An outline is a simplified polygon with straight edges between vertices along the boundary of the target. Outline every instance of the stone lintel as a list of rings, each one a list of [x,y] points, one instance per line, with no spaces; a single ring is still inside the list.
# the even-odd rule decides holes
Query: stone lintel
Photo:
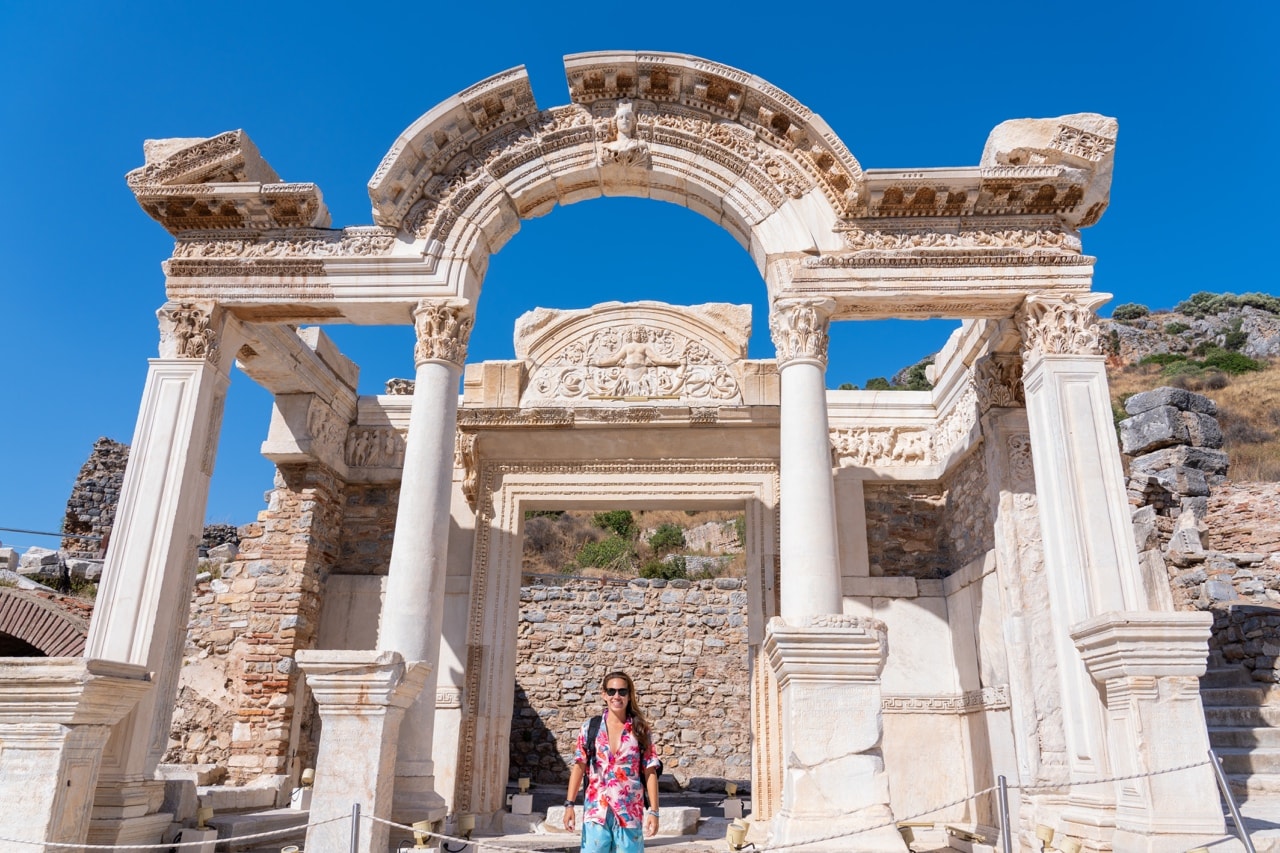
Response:
[[[1213,619],[1211,614],[1204,612],[1108,612],[1080,623],[1070,633],[1092,677],[1101,683],[1114,678],[1140,677],[1199,677],[1205,672],[1208,652],[1207,644]]]
[[[852,682],[877,683],[884,664],[886,628],[882,622],[871,618],[835,615],[809,617],[801,624],[791,624],[780,617],[771,618],[767,626],[764,650],[783,688],[791,682],[847,683]]]

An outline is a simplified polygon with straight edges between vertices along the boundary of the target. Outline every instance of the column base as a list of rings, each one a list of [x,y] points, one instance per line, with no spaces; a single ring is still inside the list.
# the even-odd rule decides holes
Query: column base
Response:
[[[301,650],[295,656],[319,708],[323,726],[316,764],[316,775],[305,846],[308,851],[346,850],[353,832],[348,822],[339,820],[319,826],[322,822],[350,815],[353,803],[361,804],[362,814],[391,820],[397,737],[406,708],[416,700],[427,680],[431,668],[423,662],[405,663],[399,653],[387,651],[339,651]],[[389,847],[389,827],[363,819],[357,833],[359,853],[382,853]]]
[[[435,776],[406,776],[396,775],[394,783],[394,793],[392,805],[392,821],[408,825],[423,820],[438,821],[443,820],[448,812],[447,803],[441,795],[435,791]]]
[[[111,727],[153,688],[145,667],[84,658],[5,659],[0,665],[0,799],[0,836],[66,844],[84,843],[90,822],[93,794]]]
[[[796,625],[775,617],[768,623],[764,649],[777,676],[780,691],[783,752],[784,756],[782,807],[772,823],[772,843],[796,843],[812,838],[839,837],[805,846],[805,850],[837,850],[849,853],[906,853],[907,846],[894,825],[880,745],[882,736],[880,674],[884,661],[884,624],[872,619],[838,615],[811,616]],[[863,832],[857,830],[876,826],[880,828]]]
[[[173,824],[173,815],[168,813],[156,813],[134,817],[94,819],[90,821],[86,842],[93,844],[124,845],[133,844],[145,845],[162,843],[164,832]]]

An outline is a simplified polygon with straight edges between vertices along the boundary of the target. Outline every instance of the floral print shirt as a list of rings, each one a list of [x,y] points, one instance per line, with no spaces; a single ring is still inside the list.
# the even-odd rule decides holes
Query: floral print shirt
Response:
[[[643,800],[644,775],[640,767],[657,769],[659,762],[652,740],[645,755],[641,758],[639,742],[633,733],[632,721],[629,716],[625,723],[616,755],[610,749],[606,719],[602,719],[596,741],[594,766],[586,768],[587,783],[583,821],[604,824],[608,811],[612,810],[619,825],[628,828],[642,826],[644,809]],[[575,744],[574,762],[586,766],[587,761],[586,743],[590,726],[589,720],[582,725]],[[608,718],[606,708],[602,713],[602,718]]]

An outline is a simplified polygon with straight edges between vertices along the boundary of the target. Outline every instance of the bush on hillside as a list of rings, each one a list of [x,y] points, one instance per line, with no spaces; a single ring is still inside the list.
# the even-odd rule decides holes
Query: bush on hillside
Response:
[[[621,568],[630,563],[633,553],[630,541],[615,535],[596,542],[584,543],[576,556],[577,566],[584,568]]]
[[[1190,325],[1179,321],[1174,321],[1165,325],[1164,332],[1171,335],[1178,335],[1191,329]]]
[[[627,540],[634,539],[638,532],[638,528],[631,512],[627,510],[616,510],[598,513],[593,516],[593,523],[598,527],[613,531],[617,536]]]
[[[1230,292],[1219,294],[1204,291],[1193,294],[1189,299],[1177,304],[1175,311],[1198,318],[1214,315],[1233,309],[1250,307],[1274,314],[1280,314],[1280,297],[1258,292],[1245,293],[1238,296]]]
[[[677,549],[685,547],[686,541],[683,529],[673,523],[665,523],[660,525],[648,539],[648,543],[655,555],[663,556]]]
[[[1112,313],[1112,319],[1119,322],[1129,322],[1140,318],[1149,315],[1150,311],[1147,306],[1137,303],[1125,303],[1116,307]]]
[[[644,578],[671,580],[688,578],[686,562],[683,557],[675,557],[668,560],[653,559],[648,561],[641,567],[639,575]]]

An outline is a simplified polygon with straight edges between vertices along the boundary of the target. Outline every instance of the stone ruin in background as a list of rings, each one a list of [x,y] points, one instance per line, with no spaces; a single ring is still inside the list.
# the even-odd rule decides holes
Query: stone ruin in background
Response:
[[[1280,652],[1280,573],[1264,553],[1216,550],[1205,546],[1211,489],[1225,483],[1229,461],[1217,419],[1217,407],[1211,399],[1180,388],[1164,387],[1131,396],[1124,404],[1130,417],[1120,423],[1121,451],[1131,457],[1128,493],[1133,512],[1134,529],[1143,572],[1153,579],[1168,575],[1170,585],[1152,584],[1152,589],[1169,591],[1168,608],[1212,610],[1215,619],[1209,647],[1227,662],[1243,665],[1256,681],[1274,681],[1276,659]]]

